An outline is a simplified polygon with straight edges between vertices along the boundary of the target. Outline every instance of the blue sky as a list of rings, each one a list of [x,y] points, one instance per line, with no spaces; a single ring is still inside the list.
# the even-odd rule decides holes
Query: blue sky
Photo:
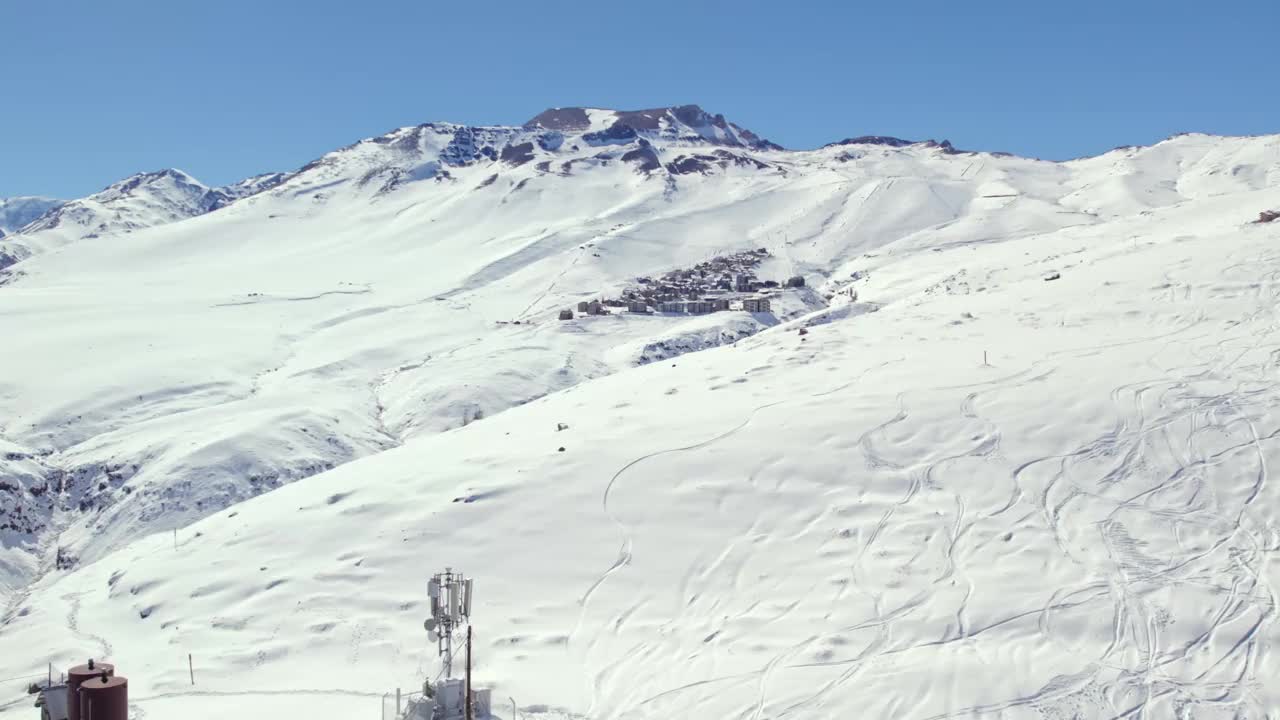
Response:
[[[1180,131],[1244,134],[1280,132],[1280,3],[1274,0],[1195,2],[1171,0],[804,2],[705,1],[571,2],[560,0],[220,0],[211,3],[180,0],[0,0],[0,71],[5,79],[0,119],[0,195],[82,196],[137,171],[177,166],[214,185],[260,172],[293,169],[333,148],[404,125],[440,119],[474,124],[519,124],[549,106],[584,105],[631,108],[697,103],[788,147],[807,148],[861,133],[950,140],[958,146],[1060,159],[1103,152],[1119,144],[1148,144]]]

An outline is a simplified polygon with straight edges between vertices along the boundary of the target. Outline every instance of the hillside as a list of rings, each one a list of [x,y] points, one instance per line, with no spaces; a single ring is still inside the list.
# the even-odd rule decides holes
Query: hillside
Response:
[[[0,628],[0,677],[22,676],[91,652],[128,666],[138,708],[155,717],[245,715],[249,691],[292,711],[329,719],[368,716],[382,692],[417,685],[432,660],[421,632],[425,576],[449,564],[479,578],[478,675],[527,712],[589,718],[702,717],[1263,717],[1280,712],[1280,697],[1267,687],[1275,603],[1266,559],[1280,541],[1267,469],[1275,457],[1277,224],[1249,223],[1280,204],[1280,136],[1229,138],[1192,135],[1062,164],[870,136],[807,151],[786,151],[725,118],[686,107],[639,111],[555,108],[518,127],[412,126],[357,143],[292,172],[216,190],[174,171],[67,205],[0,245],[22,249],[0,280],[0,336],[22,338],[21,352],[0,354],[0,492],[7,493],[0,560],[9,609]],[[757,249],[760,279],[805,278],[803,290],[776,289],[769,313],[557,315],[580,301],[619,297],[649,279]],[[202,668],[195,696],[177,659],[190,651]],[[28,713],[24,698],[5,692],[0,717]],[[344,670],[336,683],[313,679],[334,666]]]

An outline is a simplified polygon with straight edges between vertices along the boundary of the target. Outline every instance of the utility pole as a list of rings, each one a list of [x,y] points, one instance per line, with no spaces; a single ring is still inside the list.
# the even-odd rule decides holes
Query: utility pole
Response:
[[[467,652],[466,661],[465,714],[466,720],[473,720],[473,703],[471,677],[472,635],[472,627],[468,624],[467,633]]]

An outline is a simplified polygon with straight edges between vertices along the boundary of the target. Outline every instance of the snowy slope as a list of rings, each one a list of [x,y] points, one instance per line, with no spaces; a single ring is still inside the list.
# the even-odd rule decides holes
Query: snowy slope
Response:
[[[59,206],[63,201],[45,197],[25,196],[27,197],[0,198],[0,237],[13,233],[24,226],[34,221],[47,212]]]
[[[1247,223],[1280,202],[1280,138],[1185,137],[1061,165],[922,144],[850,142],[808,152],[786,152],[713,115],[671,111],[545,113],[519,129],[423,124],[343,148],[222,209],[54,246],[15,265],[1,293],[0,337],[23,337],[23,352],[0,356],[0,476],[14,485],[3,559],[11,611],[0,631],[0,678],[99,651],[130,667],[140,710],[165,714],[247,712],[245,692],[289,692],[290,707],[323,717],[359,717],[386,689],[415,686],[429,661],[420,632],[423,575],[448,563],[481,577],[480,675],[503,696],[585,717],[1011,717],[1119,715],[1143,707],[1151,716],[1264,717],[1280,708],[1266,687],[1274,605],[1265,557],[1277,540],[1265,470],[1271,458],[1277,226]],[[761,276],[804,275],[815,290],[780,296],[774,315],[555,317],[575,301],[615,294],[640,277],[758,246],[771,251]],[[197,697],[172,657],[204,657]],[[305,679],[324,667],[344,669],[333,695]]]

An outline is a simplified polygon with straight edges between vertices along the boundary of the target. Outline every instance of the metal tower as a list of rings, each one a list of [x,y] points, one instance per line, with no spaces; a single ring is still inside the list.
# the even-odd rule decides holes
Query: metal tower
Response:
[[[424,622],[430,640],[437,642],[439,655],[443,657],[444,678],[452,678],[453,646],[454,632],[459,628],[468,624],[471,612],[473,581],[462,574],[453,572],[451,568],[446,568],[445,572],[434,575],[428,585],[432,616]]]

